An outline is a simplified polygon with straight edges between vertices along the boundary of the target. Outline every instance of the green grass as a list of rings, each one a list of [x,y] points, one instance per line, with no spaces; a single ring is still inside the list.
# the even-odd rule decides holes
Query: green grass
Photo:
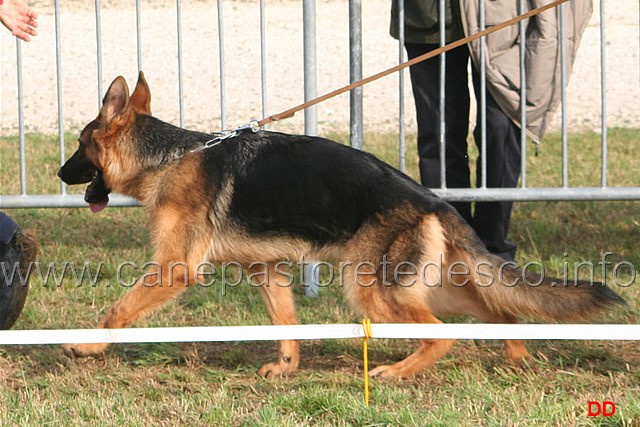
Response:
[[[358,340],[303,341],[301,370],[289,378],[262,380],[255,373],[260,365],[275,358],[277,343],[170,343],[113,345],[103,360],[68,361],[57,346],[7,346],[0,348],[0,425],[142,425],[354,426],[369,425],[519,426],[523,425],[638,426],[640,422],[640,342],[591,341],[538,341],[529,343],[530,352],[537,358],[538,372],[514,372],[505,365],[499,342],[487,340],[461,341],[435,367],[408,381],[371,380],[371,407],[363,406],[361,344]],[[126,260],[141,265],[152,258],[144,211],[136,208],[109,209],[95,216],[86,209],[25,209],[8,212],[22,225],[37,229],[41,243],[40,263],[59,266],[66,261],[89,264],[94,271],[103,263],[98,283],[64,281],[59,286],[33,277],[28,302],[14,329],[91,328],[127,289],[114,283],[117,266]],[[640,269],[637,240],[640,235],[640,202],[516,203],[511,237],[519,245],[519,262],[539,261],[553,274],[561,272],[563,262],[600,261],[604,252],[612,252],[611,262],[625,261]],[[268,324],[268,317],[257,292],[245,284],[223,291],[217,287],[193,289],[141,322],[140,326],[183,326]],[[609,135],[609,185],[640,186],[640,159],[636,154],[640,130],[614,128]],[[27,134],[29,194],[57,192],[60,184],[54,175],[58,164],[56,137]],[[340,290],[333,286],[322,290],[319,299],[304,298],[302,288],[296,287],[300,320],[304,323],[359,322],[347,308]],[[599,136],[581,133],[570,138],[571,185],[599,186]],[[559,139],[552,136],[543,144],[537,157],[531,152],[528,159],[529,187],[554,186],[561,184]],[[0,194],[16,194],[20,192],[17,138],[4,136],[0,143]],[[640,324],[640,294],[638,283],[616,290],[627,299],[629,305],[609,311],[597,322]],[[372,340],[369,355],[372,366],[399,360],[414,349],[412,340]],[[397,166],[395,135],[368,135],[366,149]],[[615,417],[587,418],[587,401],[610,400],[618,405]],[[418,165],[414,147],[409,147],[407,157],[408,172],[415,177]],[[68,135],[67,154],[74,150],[76,135]]]

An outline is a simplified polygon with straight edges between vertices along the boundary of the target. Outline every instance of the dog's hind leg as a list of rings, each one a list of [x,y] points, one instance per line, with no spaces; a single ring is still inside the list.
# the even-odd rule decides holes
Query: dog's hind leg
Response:
[[[376,282],[371,281],[361,282],[357,279],[344,282],[348,297],[355,309],[375,322],[400,323],[442,323],[432,312],[428,302],[428,288],[424,285],[415,280],[418,276],[404,275],[404,280],[400,282],[396,281],[385,284],[380,283],[380,276],[376,276]],[[409,378],[422,369],[430,367],[450,350],[456,339],[426,339],[419,341],[420,345],[418,350],[403,360],[392,365],[379,366],[369,372],[371,376]],[[346,275],[345,280],[350,278]]]
[[[437,264],[445,252],[445,237],[438,219],[433,215],[424,215],[420,213],[411,213],[411,209],[405,209],[382,218],[381,225],[371,224],[370,228],[362,233],[363,239],[354,242],[350,254],[354,260],[359,253],[361,262],[357,263],[354,268],[344,271],[345,288],[348,298],[355,309],[375,322],[404,323],[442,323],[434,315],[429,303],[430,286],[434,286],[440,279]],[[456,340],[452,339],[429,339],[420,341],[418,350],[403,360],[392,365],[379,366],[369,372],[371,376],[409,378],[420,370],[430,367],[450,350]],[[362,273],[362,266],[371,265],[375,273],[367,275]],[[389,230],[394,230],[393,239],[389,240]],[[371,242],[386,242],[375,247]]]
[[[389,286],[381,286],[377,283],[366,287],[356,284],[348,283],[349,297],[354,306],[363,315],[368,317],[374,322],[401,323],[443,323],[434,316],[427,303],[427,298],[423,290],[425,286],[416,284],[407,287],[397,284]],[[369,372],[370,376],[405,378],[411,377],[420,370],[430,367],[450,350],[456,340],[452,339],[426,339],[419,341],[420,347],[412,354],[403,360],[392,365],[379,366]]]
[[[257,264],[248,269],[252,277],[254,286],[258,287],[265,304],[272,323],[276,325],[290,325],[298,323],[295,308],[294,297],[292,291],[292,278],[275,267],[275,264]],[[299,363],[299,342],[294,340],[284,340],[279,343],[278,361],[263,365],[257,373],[261,376],[267,378],[281,376],[295,371]]]
[[[504,350],[507,361],[512,365],[518,368],[531,368],[535,370],[535,364],[533,359],[526,347],[524,340],[514,339],[504,340]],[[479,316],[482,321],[490,323],[517,323],[516,317],[508,314],[498,314],[491,312],[487,309],[486,313],[479,313]]]
[[[390,377],[401,378],[409,378],[421,370],[431,367],[442,357],[448,353],[457,340],[454,339],[430,339],[419,341],[420,346],[415,352],[403,360],[392,365],[384,365],[376,367],[369,372],[370,376]],[[400,318],[396,317],[391,321],[402,323],[443,323],[427,311],[423,310],[414,310],[410,318]]]
[[[492,276],[464,275],[455,274],[463,281],[449,279],[450,286],[443,289],[450,291],[445,299],[456,300],[466,309],[461,311],[464,314],[470,314],[486,323],[517,323],[517,317],[506,310],[504,306],[498,306],[490,307],[482,297],[482,292],[486,292],[490,286],[504,286],[500,283],[487,282],[487,278],[494,280]],[[504,341],[504,349],[506,357],[509,363],[517,367],[534,367],[533,359],[527,350],[524,340],[514,339]],[[447,271],[455,271],[454,265],[472,266],[477,273],[479,266],[489,267],[492,265],[488,261],[476,262],[471,259],[459,248],[450,246],[448,250],[448,262],[445,267]],[[504,292],[515,292],[515,290],[505,286]],[[469,283],[461,288],[459,283]],[[495,257],[494,262],[503,262]]]

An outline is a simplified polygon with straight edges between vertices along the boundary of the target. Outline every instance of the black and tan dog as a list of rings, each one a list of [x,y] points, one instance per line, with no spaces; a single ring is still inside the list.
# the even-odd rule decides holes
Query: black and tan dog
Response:
[[[552,320],[584,319],[594,311],[623,300],[603,284],[580,282],[567,286],[551,279],[523,277],[521,270],[489,254],[475,234],[451,206],[414,181],[373,156],[321,138],[248,130],[211,148],[193,152],[212,136],[179,128],[150,116],[150,91],[142,73],[131,96],[124,78],[116,78],[108,90],[98,117],[82,130],[78,149],[59,171],[59,177],[70,185],[91,182],[84,197],[96,211],[106,206],[110,190],[140,199],[149,216],[156,263],[144,280],[162,280],[158,286],[140,282],[114,305],[98,327],[123,329],[186,290],[196,280],[199,263],[234,261],[251,270],[253,264],[268,265],[266,283],[259,287],[273,324],[297,324],[292,288],[277,263],[283,260],[314,259],[342,262],[342,282],[349,302],[358,313],[376,322],[439,323],[439,315],[471,315],[487,322],[514,323],[520,316],[537,316]],[[418,351],[396,364],[374,368],[372,375],[407,377],[431,365],[450,350],[455,340],[421,340]],[[278,360],[262,367],[259,372],[263,376],[281,375],[295,370],[300,360],[297,341],[281,341]],[[522,340],[505,341],[507,360],[517,365],[530,358]],[[65,345],[65,352],[72,357],[102,353],[107,344]],[[181,272],[170,267],[181,264]]]

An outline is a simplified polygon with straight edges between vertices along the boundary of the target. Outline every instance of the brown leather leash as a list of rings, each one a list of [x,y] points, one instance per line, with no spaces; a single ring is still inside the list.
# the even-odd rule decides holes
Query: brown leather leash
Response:
[[[570,0],[556,0],[551,3],[532,10],[502,23],[491,27],[472,35],[453,42],[388,69],[343,87],[284,111],[283,112],[266,117],[259,121],[252,123],[251,128],[261,128],[267,124],[292,117],[296,114],[295,113],[356,88],[360,87],[393,73],[446,52],[490,34],[551,9],[569,1]]]

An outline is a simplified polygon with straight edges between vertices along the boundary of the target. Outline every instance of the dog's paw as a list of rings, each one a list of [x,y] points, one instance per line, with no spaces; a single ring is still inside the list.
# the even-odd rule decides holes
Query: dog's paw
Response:
[[[291,363],[290,363],[281,360],[277,362],[269,363],[265,364],[259,369],[258,374],[262,377],[267,379],[285,376],[295,371],[296,367],[293,367]]]
[[[407,379],[412,377],[414,373],[408,373],[404,370],[399,368],[395,365],[381,365],[369,371],[368,375],[371,377],[375,377],[391,379]]]
[[[78,358],[98,355],[103,354],[108,344],[102,343],[97,344],[67,344],[63,345],[63,350],[66,356],[73,359]]]
[[[507,361],[512,368],[518,370],[533,372],[538,372],[538,369],[536,365],[535,361],[531,355],[525,350],[524,352],[515,352],[506,350],[506,357]]]
[[[513,369],[526,372],[539,373],[539,370],[534,360],[531,356],[526,357],[518,358],[508,358],[509,364]]]
[[[264,378],[273,378],[287,375],[295,371],[299,364],[299,352],[298,343],[295,341],[284,341],[279,352],[279,358],[276,362],[264,364],[259,370],[257,374]]]

